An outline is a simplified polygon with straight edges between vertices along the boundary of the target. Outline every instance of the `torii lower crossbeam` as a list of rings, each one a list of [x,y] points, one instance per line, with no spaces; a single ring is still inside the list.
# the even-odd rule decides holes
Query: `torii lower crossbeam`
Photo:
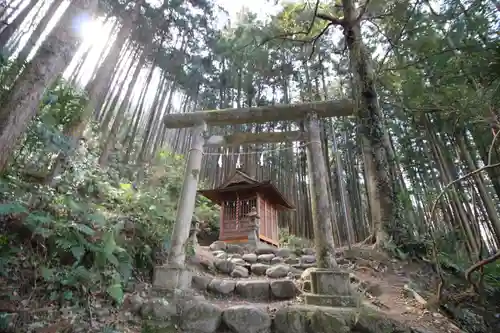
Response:
[[[260,133],[238,132],[224,136],[214,135],[208,138],[205,143],[205,147],[239,146],[242,145],[258,144],[287,142],[302,141],[307,140],[307,136],[303,132],[297,131],[289,131],[285,132],[264,132]]]

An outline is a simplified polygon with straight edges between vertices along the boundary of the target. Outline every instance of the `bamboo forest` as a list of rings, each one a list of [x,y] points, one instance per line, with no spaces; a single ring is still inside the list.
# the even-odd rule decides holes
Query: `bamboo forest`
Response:
[[[500,329],[500,0],[149,0],[0,0],[0,332],[53,333],[59,332],[126,333],[497,333]]]

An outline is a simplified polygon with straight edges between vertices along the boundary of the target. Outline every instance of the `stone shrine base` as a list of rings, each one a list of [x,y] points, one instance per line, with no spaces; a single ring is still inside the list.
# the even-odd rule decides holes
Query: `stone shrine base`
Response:
[[[153,285],[153,289],[158,290],[167,290],[182,289],[186,289],[190,288],[192,279],[192,273],[186,266],[182,265],[182,266],[174,264],[169,263],[167,264],[154,267]]]
[[[358,306],[359,300],[357,296],[350,286],[350,278],[349,273],[341,271],[322,269],[317,269],[311,272],[311,293],[304,294],[305,302],[307,305],[311,305],[335,307],[349,307],[353,308]]]
[[[322,306],[333,307],[355,307],[359,305],[355,297],[351,296],[322,295],[310,293],[305,293],[303,294],[306,305],[310,305]]]

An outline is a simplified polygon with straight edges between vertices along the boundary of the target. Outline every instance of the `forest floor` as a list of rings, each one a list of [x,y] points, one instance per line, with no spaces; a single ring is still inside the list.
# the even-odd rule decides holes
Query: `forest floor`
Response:
[[[430,333],[456,333],[463,332],[455,323],[437,310],[432,310],[424,299],[432,299],[433,286],[437,285],[436,277],[429,264],[415,261],[403,261],[394,259],[369,247],[356,247],[351,250],[343,248],[338,250],[337,257],[340,264],[366,286],[365,303],[383,313],[387,316],[421,332]],[[36,300],[38,295],[44,295],[43,285],[25,285],[21,279],[31,279],[26,276],[22,277],[22,270],[21,275],[10,281],[6,279],[0,280],[0,313],[10,314],[11,329],[4,332],[26,332],[47,333],[66,332],[149,333],[142,325],[141,315],[132,309],[137,305],[134,300],[139,297],[142,302],[151,297],[151,284],[147,279],[135,282],[126,292],[124,304],[118,308],[113,306],[105,299],[105,295],[94,295],[78,306],[62,306],[56,302],[44,304]],[[272,314],[279,308],[287,305],[304,303],[301,297],[286,301],[256,302],[243,299],[236,296],[217,297],[207,292],[198,292],[197,294],[222,308],[243,304],[261,308]],[[191,258],[190,264],[195,274],[222,277],[206,269],[214,264],[215,259],[208,247],[198,247],[195,256]],[[424,288],[417,294],[408,290],[409,285],[411,289]],[[6,298],[6,294],[18,296]],[[28,271],[23,274],[34,274]],[[225,279],[230,279],[226,274]]]

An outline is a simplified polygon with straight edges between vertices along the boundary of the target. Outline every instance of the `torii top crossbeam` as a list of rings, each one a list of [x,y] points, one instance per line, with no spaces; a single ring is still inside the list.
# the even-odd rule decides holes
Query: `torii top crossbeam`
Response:
[[[343,116],[348,116],[353,114],[354,108],[352,101],[348,100],[333,100],[329,101],[314,102],[299,104],[285,104],[238,109],[228,109],[208,111],[200,111],[166,115],[164,121],[167,128],[181,128],[192,127],[204,122],[208,125],[225,125],[234,124],[261,123],[302,119],[309,113],[314,112],[320,118]]]

